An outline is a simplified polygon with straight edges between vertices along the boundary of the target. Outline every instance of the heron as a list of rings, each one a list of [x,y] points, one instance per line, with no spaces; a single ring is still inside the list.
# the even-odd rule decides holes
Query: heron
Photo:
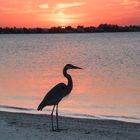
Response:
[[[73,81],[71,76],[69,76],[71,75],[67,73],[67,70],[72,69],[82,69],[82,68],[75,66],[71,64],[66,64],[63,70],[63,74],[65,78],[66,77],[68,81],[68,83],[67,84],[63,83],[60,83],[53,87],[46,95],[42,101],[39,105],[37,109],[38,111],[42,111],[44,107],[49,106],[53,106],[53,108],[51,114],[51,121],[52,131],[59,131],[60,129],[59,130],[58,115],[58,105],[61,100],[65,97],[69,95],[72,90],[73,86]],[[53,114],[54,112],[56,106],[56,129],[54,129],[53,116]]]

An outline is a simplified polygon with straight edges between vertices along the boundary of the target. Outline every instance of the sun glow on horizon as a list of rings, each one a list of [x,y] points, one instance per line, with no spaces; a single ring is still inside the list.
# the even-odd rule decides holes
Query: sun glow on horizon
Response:
[[[63,26],[68,25],[66,24],[72,23],[72,19],[70,19],[68,15],[65,14],[61,11],[58,12],[58,13],[51,15],[47,16],[47,20],[53,21],[57,24]],[[44,16],[43,19],[44,20],[45,20]]]

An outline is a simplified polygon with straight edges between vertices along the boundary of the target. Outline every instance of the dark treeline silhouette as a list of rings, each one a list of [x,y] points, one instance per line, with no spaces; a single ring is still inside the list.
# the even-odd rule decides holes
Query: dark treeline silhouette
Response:
[[[62,27],[61,26],[48,28],[21,28],[11,27],[13,28],[7,27],[3,27],[5,28],[0,27],[0,34],[26,34],[43,33],[89,33],[106,32],[139,32],[140,30],[140,24],[139,26],[134,25],[126,26],[121,26],[109,24],[101,24],[97,27],[92,26],[86,27],[82,26],[78,26],[75,28],[70,26]]]

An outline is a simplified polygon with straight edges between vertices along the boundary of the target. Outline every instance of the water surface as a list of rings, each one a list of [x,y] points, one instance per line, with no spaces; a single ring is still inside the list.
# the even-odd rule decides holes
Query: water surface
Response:
[[[37,113],[36,108],[48,90],[58,83],[63,82],[67,83],[67,80],[63,77],[62,70],[65,64],[71,63],[80,67],[83,67],[83,70],[70,70],[69,72],[73,78],[74,87],[69,97],[64,99],[60,104],[60,113],[63,115],[69,115],[81,117],[89,117],[87,116],[95,117],[99,117],[130,120],[140,122],[140,49],[140,33],[101,33],[97,34],[34,34],[30,35],[25,34],[17,35],[0,35],[0,106],[1,104],[0,110],[11,110],[11,106],[13,112],[17,108],[24,108],[31,112]],[[50,113],[50,106],[43,112]]]

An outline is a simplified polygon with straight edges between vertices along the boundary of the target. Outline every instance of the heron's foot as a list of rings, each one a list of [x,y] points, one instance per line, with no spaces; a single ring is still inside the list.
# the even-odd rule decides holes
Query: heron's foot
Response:
[[[51,131],[55,131],[55,129],[51,129]]]
[[[52,129],[53,132],[60,132],[60,129]]]
[[[56,128],[58,129],[54,129],[51,131],[56,132],[67,131],[67,129],[62,129]]]

